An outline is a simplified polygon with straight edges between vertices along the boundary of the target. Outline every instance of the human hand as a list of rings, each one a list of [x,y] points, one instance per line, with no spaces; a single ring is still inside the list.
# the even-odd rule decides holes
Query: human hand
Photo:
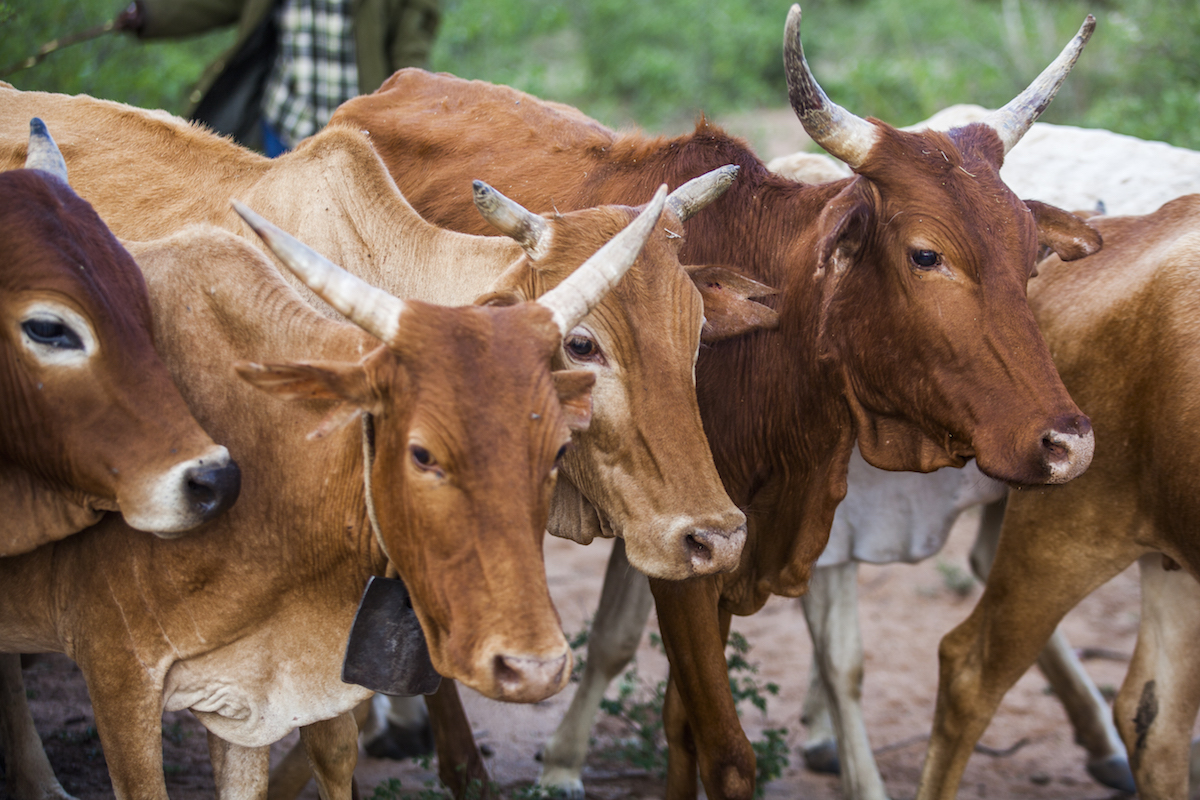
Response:
[[[141,3],[135,0],[114,19],[114,29],[118,31],[127,31],[139,36],[144,25],[144,12]]]

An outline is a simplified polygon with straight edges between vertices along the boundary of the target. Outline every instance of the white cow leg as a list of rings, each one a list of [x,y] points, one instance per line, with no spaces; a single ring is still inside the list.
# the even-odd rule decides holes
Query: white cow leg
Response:
[[[1144,800],[1186,797],[1188,786],[1191,730],[1200,704],[1200,670],[1194,660],[1195,643],[1200,635],[1200,585],[1188,574],[1180,570],[1167,571],[1162,568],[1162,556],[1156,553],[1140,557],[1142,612],[1136,648],[1114,708],[1114,715],[1129,752],[1140,798]]]
[[[1111,788],[1130,793],[1135,791],[1133,777],[1124,746],[1112,720],[1112,714],[1106,702],[1061,632],[1056,629],[1039,654],[1036,662],[1063,706],[1074,729],[1076,741],[1088,752],[1087,771],[1096,781]],[[1005,503],[1001,501],[984,507],[978,534],[970,556],[972,569],[980,579],[986,581],[998,544]]]
[[[573,800],[581,800],[584,795],[581,774],[587,751],[589,734],[604,693],[610,682],[624,670],[635,654],[653,604],[653,599],[647,578],[628,564],[623,540],[617,539],[614,543],[607,568],[599,606],[589,634],[586,661],[580,684],[562,721],[543,750],[543,772],[539,780],[539,785],[557,790]]]
[[[856,800],[885,800],[887,795],[870,747],[862,714],[861,697],[863,670],[863,652],[857,614],[857,566],[854,562],[814,569],[807,594],[801,598],[814,646],[814,654],[827,694],[830,712],[837,737],[841,768],[842,796]]]
[[[53,772],[35,727],[27,700],[18,654],[0,654],[0,746],[5,757],[7,778],[7,795],[14,800],[74,800],[60,784]]]
[[[401,760],[431,755],[435,752],[434,737],[427,708],[423,697],[405,697],[381,695],[377,694],[369,707],[369,716],[361,737],[365,752],[372,757]]]
[[[1039,654],[1037,663],[1064,707],[1075,731],[1076,741],[1088,751],[1087,771],[1101,784],[1129,793],[1136,791],[1125,748],[1116,729],[1108,705],[1061,632],[1056,630]]]
[[[841,774],[836,735],[833,725],[828,698],[821,675],[817,659],[813,658],[810,665],[809,680],[802,709],[801,722],[806,727],[806,738],[802,751],[806,767],[811,771],[827,774]]]
[[[207,735],[217,800],[263,800],[267,795],[269,767],[269,747],[248,748],[222,740],[210,731]]]

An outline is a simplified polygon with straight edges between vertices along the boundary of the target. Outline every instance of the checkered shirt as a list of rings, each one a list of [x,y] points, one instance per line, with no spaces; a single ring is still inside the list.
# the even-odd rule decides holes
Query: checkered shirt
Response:
[[[289,148],[325,126],[338,106],[359,93],[353,25],[349,0],[283,0],[273,12],[277,26],[279,51],[266,84],[263,101],[263,116]]]

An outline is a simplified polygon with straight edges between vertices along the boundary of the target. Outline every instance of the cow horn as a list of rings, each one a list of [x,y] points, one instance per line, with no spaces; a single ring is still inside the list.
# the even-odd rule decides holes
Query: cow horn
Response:
[[[671,192],[666,201],[667,206],[673,210],[681,221],[686,221],[711,202],[718,198],[726,191],[738,174],[740,169],[737,165],[726,165],[686,182]]]
[[[485,220],[498,230],[518,242],[530,257],[535,260],[544,255],[549,246],[549,226],[544,218],[528,210],[482,181],[476,179],[473,183],[473,194],[475,205]]]
[[[809,136],[831,155],[855,169],[862,165],[878,137],[878,130],[875,125],[851,113],[829,100],[812,75],[804,55],[800,37],[801,10],[799,5],[792,5],[789,11],[785,28],[784,47],[784,60],[790,100],[793,109]]]
[[[995,130],[1003,142],[1005,153],[1009,152],[1020,140],[1050,103],[1076,62],[1082,50],[1090,38],[1095,26],[1095,18],[1089,14],[1074,37],[1064,48],[1057,58],[1019,95],[1003,107],[987,116],[982,122]]]
[[[551,310],[560,330],[564,336],[595,307],[629,269],[638,256],[657,223],[665,206],[667,189],[664,183],[642,213],[594,254],[560,284],[540,297],[537,302]]]
[[[30,134],[26,161],[24,167],[28,169],[38,169],[49,173],[68,184],[67,168],[60,151],[41,119],[35,117],[30,120]]]
[[[406,307],[403,301],[351,274],[266,220],[236,199],[231,202],[238,213],[297,278],[349,320],[385,343],[390,345],[397,341],[400,317]]]

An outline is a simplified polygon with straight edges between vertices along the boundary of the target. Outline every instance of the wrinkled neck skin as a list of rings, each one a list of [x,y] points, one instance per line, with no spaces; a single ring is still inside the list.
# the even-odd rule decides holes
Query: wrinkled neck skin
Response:
[[[0,508],[4,509],[3,518],[0,522],[0,541],[3,545],[0,556],[27,552],[46,543],[59,540],[93,525],[101,519],[103,510],[116,510],[113,502],[75,492],[63,491],[47,485],[42,481],[12,464],[0,464]]]

